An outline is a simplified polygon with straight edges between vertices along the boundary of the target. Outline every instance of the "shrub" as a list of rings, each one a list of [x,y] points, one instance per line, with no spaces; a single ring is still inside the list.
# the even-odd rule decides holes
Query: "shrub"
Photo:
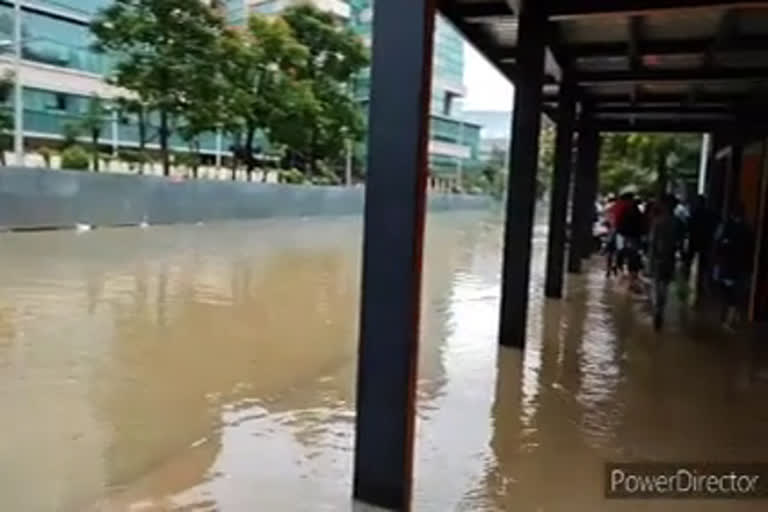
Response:
[[[140,164],[145,164],[151,162],[148,154],[144,152],[137,150],[124,150],[119,153],[119,158],[124,161],[128,163],[131,170],[135,170]]]
[[[80,170],[89,170],[90,156],[85,149],[77,145],[69,147],[62,152],[62,158],[61,165],[63,169]]]
[[[279,170],[279,183],[296,184],[301,184],[305,182],[305,178],[302,172],[296,169],[292,169],[288,170]]]

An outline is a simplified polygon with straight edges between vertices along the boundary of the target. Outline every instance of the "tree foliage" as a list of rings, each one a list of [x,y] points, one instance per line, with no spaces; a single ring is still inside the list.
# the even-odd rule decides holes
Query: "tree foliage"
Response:
[[[131,91],[132,98],[159,116],[159,136],[164,172],[167,176],[170,171],[169,140],[173,123],[195,103],[194,99],[216,87],[211,82],[216,80],[218,63],[214,57],[217,43],[224,29],[223,20],[208,6],[202,2],[185,0],[115,0],[113,4],[101,11],[90,27],[97,38],[99,49],[112,52],[118,56],[112,80],[117,85]]]
[[[347,140],[361,140],[365,128],[360,108],[352,96],[352,80],[369,63],[368,54],[359,37],[348,28],[341,25],[333,16],[310,5],[302,5],[288,9],[282,16],[292,29],[295,37],[307,49],[304,65],[298,71],[297,78],[308,83],[315,101],[315,107],[301,113],[304,122],[297,126],[291,114],[283,120],[294,129],[289,133],[285,126],[274,133],[286,143],[290,151],[300,156],[306,169],[312,174],[316,173],[318,160],[329,160],[343,153]]]
[[[539,143],[538,168],[536,184],[537,198],[543,197],[547,190],[547,186],[551,183],[553,172],[554,162],[556,129],[552,122],[542,118],[542,124],[540,132]]]
[[[241,33],[228,33],[220,41],[221,46],[223,87],[226,92],[222,97],[223,123],[228,132],[235,134],[240,142],[240,154],[250,175],[255,166],[254,154],[256,137],[259,132],[270,134],[275,141],[288,140],[287,134],[282,130],[287,118],[292,120],[294,131],[301,131],[301,123],[315,107],[310,88],[306,81],[299,78],[301,68],[306,60],[307,49],[297,42],[290,27],[280,18],[271,19],[254,15],[249,21],[248,30]]]
[[[635,186],[644,193],[661,192],[659,187],[664,188],[669,180],[674,180],[682,174],[694,172],[698,163],[700,138],[695,135],[680,134],[611,133],[602,135],[601,155],[599,167],[600,173],[601,192],[605,194],[612,193],[616,194],[629,185]]]

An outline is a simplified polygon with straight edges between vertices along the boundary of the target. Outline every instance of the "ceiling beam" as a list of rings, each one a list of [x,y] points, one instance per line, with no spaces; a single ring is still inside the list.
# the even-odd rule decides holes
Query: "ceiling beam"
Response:
[[[692,106],[670,105],[661,106],[633,105],[620,106],[612,105],[602,105],[598,103],[595,107],[596,114],[631,114],[666,115],[673,114],[677,115],[696,114],[709,114],[716,115],[729,114],[730,112],[727,105],[709,106]]]
[[[628,30],[629,32],[627,56],[630,70],[639,71],[642,67],[642,56],[640,47],[640,43],[643,38],[643,26],[644,20],[642,16],[636,15],[630,17]]]
[[[768,37],[762,36],[742,36],[729,39],[727,46],[718,48],[715,39],[655,40],[643,41],[640,56],[665,56],[703,54],[710,52],[715,48],[714,52],[723,54],[731,52],[768,51]],[[598,43],[576,44],[567,47],[570,58],[611,58],[624,57],[626,53],[626,42],[610,42],[608,43]]]
[[[697,93],[694,104],[689,106],[693,108],[701,107],[724,108],[739,104],[748,104],[751,98],[759,97],[759,93],[747,94]],[[641,107],[664,106],[680,108],[687,105],[688,94],[679,94],[662,93],[654,94],[646,92],[635,105]],[[625,107],[634,106],[626,94],[614,93],[601,95],[588,92],[584,92],[595,104],[597,109],[603,106]],[[545,90],[543,94],[543,101],[555,105],[558,101],[558,92],[549,90]]]
[[[505,0],[499,0],[495,1],[486,1],[474,3],[461,3],[457,5],[457,13],[465,20],[469,22],[483,22],[492,21],[496,19],[513,17],[515,14]]]
[[[698,69],[685,69],[625,71],[583,72],[575,74],[575,81],[582,85],[588,85],[604,83],[640,83],[663,82],[686,83],[731,81],[762,80],[768,79],[768,68],[725,68],[716,70]]]
[[[733,124],[733,121],[727,120],[699,120],[693,121],[671,120],[638,120],[632,121],[628,120],[596,120],[594,125],[600,132],[631,132],[684,133],[700,133],[717,131]]]
[[[571,0],[567,1],[554,2],[549,9],[549,17],[553,20],[571,19],[592,16],[651,14],[664,11],[694,9],[733,8],[768,7],[768,1],[762,0],[626,0],[622,1],[610,0]]]
[[[738,29],[740,11],[736,9],[731,9],[723,14],[719,24],[715,38],[709,47],[705,55],[704,66],[708,68],[712,68],[717,67],[716,57],[718,52],[726,49],[729,43],[735,36]]]

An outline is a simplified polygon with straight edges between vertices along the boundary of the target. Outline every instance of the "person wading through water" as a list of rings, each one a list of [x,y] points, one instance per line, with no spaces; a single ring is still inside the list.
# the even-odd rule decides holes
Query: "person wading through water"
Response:
[[[626,262],[629,273],[629,290],[635,292],[639,292],[638,276],[643,264],[640,250],[642,237],[645,233],[645,222],[636,200],[634,190],[626,190],[621,197],[622,204],[616,216],[616,223],[618,236],[617,240],[618,258],[617,265],[620,271]]]
[[[744,208],[742,204],[737,203],[728,219],[719,227],[715,236],[715,258],[716,262],[714,280],[720,284],[723,296],[723,326],[728,330],[733,330],[738,322],[741,310],[747,294],[751,272],[753,249],[753,238],[751,230],[744,217]]]
[[[674,279],[676,263],[676,254],[681,238],[680,222],[673,213],[675,206],[675,199],[667,194],[656,207],[656,213],[651,228],[649,248],[651,277],[652,281],[652,301],[654,317],[654,327],[657,331],[663,328],[669,285]]]

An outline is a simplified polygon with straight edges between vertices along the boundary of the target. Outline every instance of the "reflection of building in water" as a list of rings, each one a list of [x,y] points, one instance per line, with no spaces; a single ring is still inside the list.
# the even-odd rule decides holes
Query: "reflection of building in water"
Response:
[[[219,426],[220,407],[245,396],[268,402],[286,390],[310,381],[334,363],[340,354],[354,354],[354,339],[347,320],[347,312],[354,309],[356,296],[345,273],[354,273],[349,258],[335,251],[292,252],[277,249],[271,257],[252,266],[243,260],[223,270],[218,279],[219,297],[213,292],[212,273],[206,271],[205,291],[198,291],[195,282],[196,271],[181,261],[173,273],[160,266],[153,278],[155,286],[165,289],[156,293],[157,307],[166,310],[159,318],[152,315],[154,307],[145,308],[146,316],[134,316],[133,305],[121,305],[127,312],[117,311],[115,316],[125,321],[117,323],[112,355],[94,376],[93,393],[99,413],[114,428],[108,456],[111,483],[125,483],[169,459]]]

